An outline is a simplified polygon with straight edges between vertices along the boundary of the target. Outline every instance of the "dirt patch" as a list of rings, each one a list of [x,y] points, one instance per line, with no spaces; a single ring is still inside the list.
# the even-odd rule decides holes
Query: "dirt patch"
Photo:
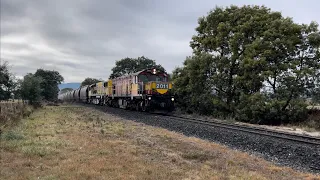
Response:
[[[84,107],[70,106],[51,106],[39,110],[34,113],[15,128],[6,130],[1,137],[1,166],[0,175],[5,179],[104,179],[305,179],[320,178],[314,175],[297,172],[289,168],[278,167],[262,159],[250,156],[246,153],[238,152],[216,144],[193,137],[188,137],[164,129],[147,126],[143,124],[125,120],[118,117]]]

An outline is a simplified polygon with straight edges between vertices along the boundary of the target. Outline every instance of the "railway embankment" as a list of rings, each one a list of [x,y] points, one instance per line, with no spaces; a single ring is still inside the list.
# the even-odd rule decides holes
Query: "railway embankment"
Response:
[[[104,111],[133,121],[145,123],[145,124],[159,127],[184,134],[188,136],[194,136],[227,146],[233,149],[238,150],[261,157],[278,165],[291,167],[297,170],[319,173],[320,171],[320,148],[318,140],[311,140],[314,141],[318,141],[314,144],[306,143],[299,141],[293,141],[286,138],[271,136],[270,135],[275,133],[266,133],[260,134],[234,129],[216,126],[208,126],[210,125],[186,121],[169,117],[133,111],[121,110],[123,109],[105,107],[90,105],[86,105],[86,106]],[[262,134],[270,134],[269,136]]]
[[[170,131],[163,128],[151,126],[150,122],[174,126],[175,122],[169,122],[154,116],[147,116],[142,113],[133,113],[112,108],[99,107],[100,111],[96,108],[72,105],[62,105],[60,106],[47,106],[36,111],[27,118],[22,120],[18,125],[11,129],[7,129],[1,136],[1,176],[5,179],[127,179],[223,179],[227,178],[248,179],[315,179],[320,177],[314,174],[303,172],[287,167],[276,165],[261,158],[252,156],[247,153],[234,150],[210,141],[190,136],[186,136],[182,133]],[[228,134],[238,140],[236,134]],[[143,119],[143,123],[136,121]]]

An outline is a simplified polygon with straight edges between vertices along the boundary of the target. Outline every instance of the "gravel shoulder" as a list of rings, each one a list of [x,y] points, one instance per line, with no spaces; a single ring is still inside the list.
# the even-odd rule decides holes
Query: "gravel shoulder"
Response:
[[[168,127],[175,127],[174,122],[167,122],[159,117],[149,116],[139,113],[132,113],[113,108],[97,110],[91,107],[67,105],[63,106],[46,107],[35,112],[28,118],[21,121],[19,125],[12,129],[6,129],[1,136],[1,165],[0,176],[6,179],[291,179],[320,179],[318,175],[298,171],[288,167],[279,166],[260,158],[235,150],[231,150],[225,146],[192,136],[185,136],[183,132],[174,132],[167,129],[173,129]],[[168,124],[166,129],[149,125]],[[138,119],[145,122],[141,124]],[[191,130],[196,128],[188,126]],[[208,131],[203,128],[203,132]],[[187,124],[179,124],[184,126]]]

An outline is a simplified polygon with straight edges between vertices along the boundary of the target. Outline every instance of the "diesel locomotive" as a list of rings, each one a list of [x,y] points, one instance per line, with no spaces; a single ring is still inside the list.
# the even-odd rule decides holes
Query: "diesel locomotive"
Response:
[[[150,68],[134,73],[111,79],[86,86],[81,87],[75,90],[67,92],[58,96],[59,99],[63,101],[81,102],[99,105],[107,105],[113,107],[142,111],[163,111],[170,112],[174,110],[174,104],[175,100],[172,91],[172,84],[169,80],[168,74],[156,68]]]

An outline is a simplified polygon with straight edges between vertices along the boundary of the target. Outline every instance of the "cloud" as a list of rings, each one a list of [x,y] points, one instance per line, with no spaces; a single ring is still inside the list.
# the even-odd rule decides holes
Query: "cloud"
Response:
[[[186,56],[191,55],[192,51],[188,44],[195,33],[198,18],[205,15],[217,5],[222,6],[250,4],[258,4],[254,1],[232,1],[228,0],[220,1],[205,0],[198,2],[191,0],[164,0],[160,1],[140,0],[136,1],[124,0],[67,0],[45,1],[35,0],[31,1],[17,0],[1,0],[1,23],[0,27],[1,33],[1,59],[9,61],[12,66],[12,71],[18,76],[22,76],[29,72],[35,72],[37,68],[41,68],[60,71],[66,82],[80,82],[86,77],[107,79],[116,60],[126,57],[137,57],[143,55],[155,60],[162,65],[170,72],[177,66],[181,66]],[[320,22],[320,13],[317,8],[320,2],[310,0],[307,4],[302,2],[281,1],[279,0],[275,2],[263,1],[257,5],[265,5],[276,11],[282,11],[283,15],[292,17],[297,23],[308,23],[313,20]]]

